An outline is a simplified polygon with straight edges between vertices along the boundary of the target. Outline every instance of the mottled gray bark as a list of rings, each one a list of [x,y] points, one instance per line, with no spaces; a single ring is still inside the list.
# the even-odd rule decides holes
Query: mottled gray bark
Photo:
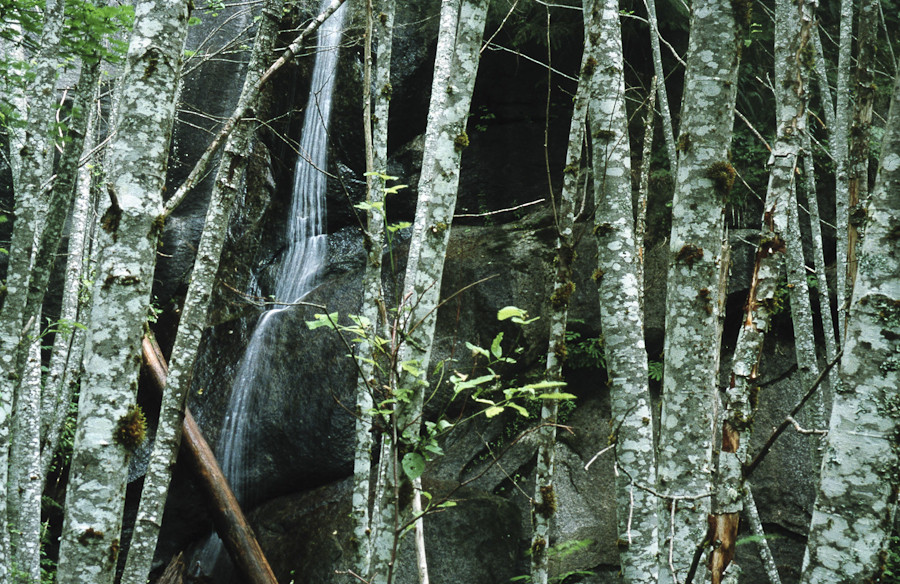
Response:
[[[645,0],[645,6],[647,10],[650,27],[650,36],[654,62],[655,88],[658,96],[663,126],[663,132],[667,147],[667,151],[670,168],[670,172],[674,174],[676,170],[677,160],[677,153],[675,137],[665,82],[666,76],[663,68],[659,36],[660,36],[656,11],[655,0]]]
[[[67,493],[58,574],[60,584],[92,582],[97,584],[112,583],[118,556],[128,457],[144,438],[142,415],[135,404],[142,336],[148,307],[159,232],[165,171],[175,108],[175,90],[179,76],[189,14],[188,4],[166,0],[146,0],[135,5],[135,21],[119,91],[118,130],[109,149],[107,199],[100,222],[98,267],[86,345],[77,425]]]
[[[156,546],[172,471],[181,441],[184,401],[191,382],[194,365],[203,330],[207,325],[208,308],[235,198],[242,185],[255,128],[250,120],[240,120],[226,142],[217,172],[194,265],[182,310],[163,395],[154,446],[145,478],[139,507],[124,573],[121,580],[123,584],[143,584],[147,580]],[[259,93],[251,91],[266,68],[276,41],[284,0],[267,0],[263,7],[238,106],[241,111],[257,111]]]
[[[875,75],[873,66],[875,59],[879,0],[862,0],[859,5],[859,19],[858,23],[855,86],[848,158],[848,204],[849,208],[848,227],[847,294],[851,297],[858,263],[856,246],[861,237],[862,218],[869,193],[869,183],[868,179],[871,130],[875,99]]]
[[[618,0],[595,1],[587,19],[586,37],[596,39],[595,66],[591,76],[590,122],[596,211],[594,232],[597,240],[599,301],[613,420],[616,428],[616,459],[621,471],[616,478],[619,554],[625,583],[655,583],[658,579],[658,522],[655,496],[637,486],[653,486],[656,482],[656,467],[644,332],[639,273],[641,242],[636,241],[632,200],[630,152],[625,103],[624,64],[620,29]]]
[[[685,577],[695,549],[705,538],[709,497],[698,498],[711,489],[714,428],[716,421],[721,329],[728,258],[724,234],[724,204],[736,174],[727,159],[732,134],[740,40],[745,36],[741,29],[749,25],[744,14],[735,14],[732,2],[707,0],[693,3],[675,189],[673,200],[666,310],[665,359],[658,459],[658,491],[671,497],[693,497],[680,500],[662,498],[660,506],[660,582],[670,583]]]
[[[582,163],[586,140],[586,121],[591,88],[591,73],[597,66],[594,44],[586,34],[581,64],[581,72],[570,125],[565,166],[563,170],[563,187],[558,199],[553,203],[557,233],[555,271],[553,275],[554,288],[550,300],[550,309],[546,317],[549,322],[549,340],[546,360],[545,377],[547,381],[558,382],[563,380],[563,366],[567,352],[566,343],[567,314],[570,298],[575,288],[572,276],[575,243],[574,231],[574,216],[580,183],[583,179]],[[545,400],[541,405],[540,425],[536,433],[537,452],[534,493],[532,501],[531,569],[531,583],[546,584],[549,577],[549,560],[547,551],[551,544],[550,536],[552,521],[557,509],[554,482],[554,455],[556,447],[557,400]],[[587,0],[584,5],[585,24],[591,20],[591,2]]]
[[[12,436],[10,451],[9,484],[5,485],[8,497],[10,546],[12,551],[11,566],[13,570],[12,582],[26,584],[40,581],[41,491],[39,436],[40,414],[39,407],[41,386],[40,331],[39,323],[35,320],[27,336],[34,339],[26,344],[27,353],[21,381],[18,385],[13,413]]]
[[[57,333],[51,353],[49,368],[42,395],[41,475],[45,485],[60,440],[74,395],[80,373],[85,335],[83,328],[72,326],[70,334]],[[60,322],[78,323],[85,328],[89,303],[89,293],[84,287],[83,277],[89,273],[88,268],[92,247],[91,229],[94,225],[92,213],[96,199],[91,190],[92,169],[89,164],[79,169],[76,199],[71,213],[65,279],[60,314]],[[84,149],[89,150],[94,142],[94,116],[91,112]]]
[[[479,52],[489,0],[443,0],[441,7],[440,23],[421,174],[418,187],[418,200],[402,296],[401,319],[407,340],[400,347],[399,362],[408,365],[397,372],[399,390],[408,396],[398,404],[397,422],[403,441],[413,445],[418,443],[422,409],[429,365],[445,256],[455,207],[461,155],[469,140],[465,129],[479,61]],[[394,565],[385,565],[393,560],[396,552],[387,552],[391,542],[381,539],[375,543],[375,582],[392,581]],[[384,473],[388,481],[384,488],[395,492],[397,471]],[[396,503],[395,499],[380,510],[385,517],[397,517],[397,513],[391,509]],[[387,529],[379,537],[395,538],[396,531]],[[422,529],[419,519],[417,529]]]
[[[900,341],[896,333],[900,319],[900,253],[896,244],[897,226],[900,221],[900,79],[898,75],[893,90],[891,109],[886,127],[878,176],[867,209],[866,234],[860,249],[860,260],[841,366],[842,388],[835,395],[819,490],[815,504],[801,582],[837,584],[862,582],[874,577],[894,524],[897,489],[900,485],[897,435],[900,430]]]
[[[746,457],[747,442],[743,437],[752,425],[759,367],[764,341],[775,309],[776,293],[783,274],[786,252],[797,252],[803,269],[800,234],[791,232],[790,211],[796,212],[796,178],[802,135],[805,131],[807,94],[806,75],[799,57],[806,51],[813,25],[808,3],[777,0],[775,10],[775,80],[777,103],[777,134],[769,161],[770,173],[759,242],[743,321],[735,347],[730,385],[723,396],[724,409],[721,444],[716,477],[716,493],[712,503],[712,513],[715,524],[715,540],[722,542],[713,549],[710,565],[714,584],[720,582],[734,555],[740,512],[747,497],[742,470]],[[800,328],[805,340],[812,338],[811,316],[807,295],[804,319],[795,318],[794,322],[810,328]],[[814,353],[812,363],[803,362],[808,367],[815,366]]]
[[[846,324],[848,293],[847,279],[849,244],[849,167],[850,81],[853,9],[853,0],[841,0],[839,52],[838,56],[835,119],[833,129],[829,136],[832,157],[835,163],[836,203],[836,290],[838,314],[839,346],[843,346]]]
[[[363,283],[364,295],[362,315],[370,324],[368,335],[379,335],[385,323],[385,305],[382,289],[382,260],[384,251],[386,207],[384,194],[387,163],[388,121],[391,92],[390,71],[395,1],[391,0],[368,1],[367,6],[367,23],[364,88],[364,126],[366,146],[367,202],[365,241],[367,257]],[[376,344],[364,339],[357,348],[357,358],[360,374],[357,385],[356,422],[356,445],[354,459],[354,480],[352,510],[357,548],[355,566],[358,574],[369,580],[372,552],[373,534],[384,529],[384,525],[372,526],[380,520],[374,513],[370,519],[370,481],[372,477],[372,450],[376,443],[372,432],[373,420],[370,414],[375,402],[374,392],[377,385],[375,360],[381,358]],[[375,55],[372,49],[372,43],[377,44]],[[375,493],[375,499],[383,495]]]

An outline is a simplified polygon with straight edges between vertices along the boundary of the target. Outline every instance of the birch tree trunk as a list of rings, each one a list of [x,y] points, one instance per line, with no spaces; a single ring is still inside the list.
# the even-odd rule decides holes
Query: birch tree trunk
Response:
[[[456,201],[461,153],[468,144],[466,124],[479,61],[479,52],[489,0],[442,0],[440,24],[417,205],[403,291],[401,308],[407,338],[401,347],[399,362],[408,364],[398,373],[400,390],[409,396],[398,407],[397,421],[404,441],[414,446],[418,441],[422,412],[444,263]],[[393,552],[385,557],[386,549],[394,546],[382,541],[376,543],[376,582],[390,581],[393,566],[388,566]],[[386,529],[384,536],[394,538],[399,534]],[[381,511],[389,517],[397,515],[386,508]],[[396,476],[396,471],[385,473],[390,480]],[[391,491],[395,486],[385,485]],[[420,518],[416,528],[421,529]]]
[[[362,314],[370,324],[369,335],[378,335],[386,323],[385,304],[382,291],[382,261],[384,253],[384,234],[386,214],[384,195],[387,160],[388,123],[391,92],[390,75],[395,1],[391,0],[368,0],[367,5],[367,24],[364,89],[364,128],[366,144],[367,200],[369,207],[366,212],[367,222],[364,237],[367,253],[363,285],[364,293]],[[383,523],[376,526],[379,517],[375,512],[370,518],[370,483],[372,475],[372,451],[375,444],[371,411],[374,405],[374,392],[377,386],[375,360],[380,357],[376,344],[364,340],[357,348],[360,375],[357,386],[356,420],[355,424],[356,438],[352,511],[355,523],[354,532],[358,548],[355,562],[357,573],[367,579],[370,575],[373,535],[387,527]],[[372,43],[377,45],[377,59],[372,52]]]
[[[101,218],[98,267],[84,361],[85,374],[81,389],[78,420],[67,493],[58,574],[59,584],[91,582],[98,584],[112,583],[119,551],[128,457],[144,438],[146,424],[135,402],[141,350],[140,344],[149,304],[157,242],[161,226],[157,220],[162,211],[162,190],[175,107],[175,90],[180,72],[189,13],[188,4],[166,0],[146,0],[135,5],[135,20],[120,88],[117,133],[111,145],[106,191],[109,201]]]
[[[241,120],[229,136],[220,161],[182,311],[162,400],[154,445],[146,475],[133,534],[122,580],[122,584],[142,584],[147,581],[160,529],[172,471],[181,441],[185,397],[190,386],[194,364],[203,331],[207,324],[209,300],[212,293],[235,196],[241,187],[255,129],[250,120]],[[238,107],[242,111],[258,111],[259,92],[251,91],[266,68],[274,47],[282,14],[283,0],[267,0],[263,7]]]
[[[664,136],[666,142],[670,171],[674,175],[676,171],[677,159],[677,152],[675,136],[665,82],[666,76],[663,68],[660,44],[660,35],[656,10],[655,0],[645,0],[645,6],[647,10],[650,28],[651,46],[654,61],[655,87],[659,100]]]
[[[641,304],[640,263],[641,242],[636,240],[632,200],[630,151],[625,103],[624,65],[619,16],[619,0],[593,0],[590,12],[586,12],[586,37],[596,39],[595,64],[591,81],[590,119],[595,197],[595,232],[598,248],[598,277],[600,312],[611,399],[612,417],[617,428],[616,457],[619,470],[616,480],[619,552],[624,580],[629,583],[655,583],[658,579],[658,522],[655,496],[635,485],[638,480],[647,485],[656,485],[656,474],[651,403],[648,384],[648,369]]]
[[[721,328],[728,261],[724,232],[724,201],[733,183],[735,172],[727,160],[732,134],[740,40],[744,37],[742,29],[749,25],[747,14],[735,14],[732,2],[706,0],[693,3],[679,146],[680,150],[673,203],[666,309],[665,362],[659,444],[658,489],[665,496],[660,506],[660,582],[669,583],[684,579],[696,548],[704,540],[712,475],[712,450],[717,407]]]
[[[900,430],[900,342],[896,333],[900,319],[900,263],[896,242],[900,211],[900,79],[899,75],[894,84],[891,107],[885,131],[878,177],[868,206],[866,229],[860,252],[860,261],[841,366],[842,388],[835,395],[818,496],[815,504],[801,582],[838,584],[862,582],[874,577],[893,527],[896,508],[896,490],[900,485],[897,435]]]
[[[864,0],[860,2],[857,41],[855,92],[853,115],[851,124],[848,166],[848,257],[847,261],[848,295],[852,295],[852,287],[856,277],[857,263],[856,245],[860,237],[859,229],[862,223],[865,204],[869,194],[868,173],[869,169],[870,131],[874,109],[875,91],[873,64],[875,57],[879,0]]]
[[[775,86],[778,93],[777,136],[769,162],[770,173],[758,248],[743,321],[735,347],[730,385],[724,395],[724,416],[711,523],[714,527],[715,539],[721,542],[712,552],[710,565],[713,584],[721,582],[734,555],[740,513],[746,500],[753,500],[745,491],[742,467],[746,460],[746,441],[742,439],[752,425],[759,367],[765,336],[769,329],[777,288],[782,277],[787,247],[801,248],[800,239],[789,238],[789,207],[796,204],[794,193],[796,189],[795,179],[801,147],[801,138],[805,131],[807,94],[806,77],[800,56],[806,51],[813,25],[808,4],[802,0],[796,4],[787,0],[777,0],[775,10]]]
[[[39,339],[32,332],[41,325],[37,314],[28,323],[25,318],[30,278],[45,212],[44,191],[49,175],[48,159],[52,163],[52,142],[50,138],[53,116],[57,72],[59,40],[63,25],[64,7],[62,0],[48,0],[44,6],[43,27],[40,40],[41,48],[27,72],[35,76],[22,93],[14,90],[12,104],[23,108],[18,114],[25,127],[23,132],[13,132],[10,140],[13,177],[15,193],[13,230],[9,248],[9,261],[6,274],[6,293],[0,313],[0,398],[0,490],[6,491],[0,494],[0,582],[4,582],[12,563],[10,544],[10,530],[22,532],[22,527],[12,524],[13,514],[6,507],[19,499],[15,491],[19,482],[17,476],[9,476],[10,468],[23,468],[24,460],[11,460],[11,435],[13,404],[21,382],[26,378],[33,382],[35,372],[25,372],[34,344],[39,345]],[[24,52],[19,45],[13,48],[13,57],[21,57],[24,64]],[[15,447],[16,453],[34,455],[29,449]],[[31,443],[30,429],[28,435],[19,434],[19,440]],[[22,71],[22,81],[26,80],[26,72]],[[34,479],[40,484],[39,476]]]
[[[836,288],[838,315],[839,345],[843,345],[846,328],[847,302],[847,277],[849,213],[849,167],[848,136],[850,123],[849,84],[849,75],[851,64],[853,0],[841,0],[840,21],[840,31],[834,128],[829,137],[832,157],[835,161],[836,205],[835,225],[836,229]]]
[[[586,121],[591,88],[591,74],[597,65],[593,40],[585,33],[580,77],[570,125],[565,166],[563,172],[563,186],[558,202],[554,202],[557,236],[554,287],[550,300],[548,349],[546,357],[545,379],[555,382],[563,380],[563,365],[567,354],[566,341],[567,315],[570,298],[576,287],[572,279],[575,241],[574,232],[574,213],[580,183],[583,179],[583,155],[586,144]],[[557,504],[553,481],[558,400],[544,400],[541,405],[541,421],[536,434],[537,456],[535,471],[535,488],[532,503],[531,580],[534,584],[546,584],[549,577],[548,549],[551,543],[550,536],[553,518],[557,510]],[[591,19],[592,3],[586,0],[583,9],[585,24]]]

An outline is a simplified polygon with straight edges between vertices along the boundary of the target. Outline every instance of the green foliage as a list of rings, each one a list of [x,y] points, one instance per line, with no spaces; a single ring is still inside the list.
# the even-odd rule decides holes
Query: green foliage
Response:
[[[652,360],[648,362],[648,375],[650,379],[658,382],[663,379],[664,369],[664,363],[660,361],[652,361]]]
[[[559,562],[578,552],[585,549],[595,543],[595,540],[589,539],[571,540],[561,542],[551,547],[547,548],[546,552],[551,565],[555,562]],[[558,574],[549,579],[548,582],[557,583],[565,582],[569,578],[575,576],[594,576],[595,572],[582,570],[574,570]],[[519,582],[523,584],[529,584],[533,581],[531,575],[522,575],[510,579],[510,582]],[[532,553],[532,549],[528,551],[529,555]]]
[[[877,580],[878,584],[900,584],[900,536],[891,536],[888,546],[884,554],[884,560],[881,568],[881,572]]]
[[[565,363],[573,369],[606,369],[606,359],[603,354],[603,337],[599,336],[582,339],[581,333],[571,330],[566,330],[566,345],[568,348],[568,358]]]

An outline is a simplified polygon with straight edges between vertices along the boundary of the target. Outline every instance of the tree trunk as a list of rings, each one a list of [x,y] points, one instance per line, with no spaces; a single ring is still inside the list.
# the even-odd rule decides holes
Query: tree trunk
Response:
[[[110,149],[106,196],[110,199],[100,220],[98,268],[86,346],[76,434],[67,493],[58,574],[60,584],[91,582],[97,584],[112,583],[119,552],[128,458],[145,437],[146,426],[143,415],[135,403],[140,355],[140,343],[149,303],[162,208],[162,193],[175,107],[175,90],[179,76],[189,14],[187,4],[149,0],[135,6],[136,18],[120,87],[117,132]]]
[[[202,434],[189,409],[185,409],[182,425],[184,439],[183,444],[189,455],[191,463],[212,503],[210,507],[214,513],[214,525],[234,563],[250,584],[274,584],[276,580],[264,555],[212,451]],[[161,351],[153,338],[146,335],[142,341],[143,359],[149,370],[152,380],[160,392],[165,390],[168,370]]]
[[[387,320],[382,284],[382,261],[384,253],[386,209],[385,201],[389,107],[391,95],[390,75],[395,1],[391,0],[368,1],[367,6],[367,25],[364,88],[364,126],[366,146],[367,198],[365,241],[367,256],[363,285],[364,293],[362,315],[368,323],[369,337],[379,336]],[[370,578],[373,534],[386,526],[375,526],[379,519],[374,512],[370,517],[370,484],[372,476],[372,451],[376,443],[373,434],[372,410],[378,385],[375,362],[384,356],[372,338],[364,339],[357,349],[357,359],[360,372],[357,387],[356,422],[356,445],[354,461],[354,488],[352,510],[355,523],[354,532],[357,547],[356,572],[366,579]],[[372,51],[372,43],[377,43],[377,58]]]
[[[207,210],[205,222],[188,288],[172,353],[172,361],[162,402],[154,446],[144,483],[142,495],[122,582],[126,584],[144,584],[149,573],[160,527],[172,470],[181,440],[182,421],[185,397],[190,386],[196,354],[207,319],[209,300],[212,293],[235,196],[241,186],[255,128],[249,120],[242,120],[236,126],[226,143]],[[238,106],[243,111],[257,111],[259,92],[251,91],[266,67],[277,37],[283,2],[279,0],[268,0],[262,8],[261,18]]]
[[[612,417],[616,428],[616,458],[619,470],[616,480],[619,552],[624,580],[629,583],[655,583],[658,579],[658,523],[655,497],[635,484],[638,480],[646,486],[656,485],[656,475],[651,404],[648,383],[648,369],[641,304],[640,263],[641,241],[636,240],[632,200],[630,151],[625,102],[624,63],[620,28],[618,0],[593,1],[585,37],[596,39],[590,112],[596,214],[594,231],[598,247],[598,273],[600,311],[611,400]]]
[[[900,386],[900,342],[896,333],[900,310],[900,262],[897,255],[897,226],[900,221],[900,79],[898,75],[894,85],[890,114],[886,125],[878,177],[867,209],[866,236],[861,245],[859,265],[841,367],[842,387],[835,395],[819,490],[815,504],[801,582],[838,584],[863,582],[875,577],[893,527],[897,489],[899,485],[897,436],[900,426],[900,400],[896,389]]]
[[[399,388],[410,393],[407,402],[399,403],[397,420],[403,440],[412,446],[417,444],[435,324],[445,257],[455,207],[461,154],[468,143],[466,124],[479,61],[479,54],[489,0],[444,0],[442,4],[437,48],[417,206],[403,290],[401,311],[406,341],[401,345],[399,362],[408,365],[398,372]],[[387,559],[383,556],[384,544],[379,542],[376,560],[379,573],[376,583],[384,580]],[[398,533],[385,530],[393,539]],[[417,529],[422,529],[419,518]]]
[[[684,579],[696,548],[702,544],[706,530],[712,472],[712,452],[717,409],[721,327],[728,260],[724,232],[724,204],[736,175],[727,158],[732,134],[739,54],[738,47],[749,24],[749,14],[735,14],[733,3],[711,0],[694,3],[688,52],[675,192],[673,202],[666,309],[665,362],[659,444],[658,490],[666,496],[660,504],[660,581],[666,583]]]

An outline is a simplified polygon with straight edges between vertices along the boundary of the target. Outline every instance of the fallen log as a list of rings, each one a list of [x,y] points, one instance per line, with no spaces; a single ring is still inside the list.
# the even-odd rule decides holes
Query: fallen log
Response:
[[[211,499],[214,525],[236,567],[245,577],[245,581],[251,584],[277,584],[277,580],[217,462],[213,453],[203,436],[189,409],[185,407],[182,445],[189,454],[189,458],[205,490]],[[160,349],[152,337],[144,336],[142,343],[144,361],[156,387],[162,392],[165,388],[168,368]]]

